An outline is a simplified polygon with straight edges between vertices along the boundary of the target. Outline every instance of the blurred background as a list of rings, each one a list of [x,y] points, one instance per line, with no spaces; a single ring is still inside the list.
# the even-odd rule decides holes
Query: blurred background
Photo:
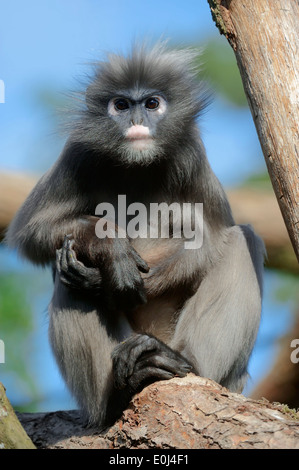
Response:
[[[105,57],[107,51],[128,53],[134,41],[168,39],[170,47],[194,47],[201,51],[201,79],[208,81],[214,93],[214,100],[199,123],[209,159],[214,171],[226,189],[238,222],[250,222],[266,242],[268,253],[265,280],[262,321],[256,345],[250,361],[250,379],[244,393],[257,398],[263,396],[272,401],[279,401],[298,408],[299,364],[291,363],[290,340],[299,337],[298,312],[298,265],[289,242],[267,173],[262,153],[244,93],[234,55],[225,38],[220,36],[213,22],[207,1],[191,0],[170,0],[145,2],[114,0],[108,2],[99,0],[13,0],[6,2],[1,0],[0,73],[4,102],[0,104],[0,233],[4,230],[15,211],[39,176],[53,164],[64,144],[65,137],[61,131],[61,111],[67,104],[67,92],[81,89],[91,69],[89,63]],[[47,335],[47,306],[51,298],[52,282],[50,271],[34,267],[0,244],[0,338],[5,344],[5,362],[0,364],[0,378],[14,407],[21,411],[48,411],[75,407],[60,376],[49,347]]]

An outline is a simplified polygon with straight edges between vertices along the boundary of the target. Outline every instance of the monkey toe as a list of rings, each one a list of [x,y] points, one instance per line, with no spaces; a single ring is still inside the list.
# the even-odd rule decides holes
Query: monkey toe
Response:
[[[143,352],[154,350],[155,346],[156,346],[155,339],[147,335],[137,334],[130,337],[126,340],[118,345],[113,351],[112,355],[114,376],[114,380],[116,388],[124,388],[128,383],[128,378],[132,376],[136,362]]]
[[[138,334],[129,338],[115,348],[112,355],[114,376],[115,387],[120,389],[128,385],[133,388],[137,384],[148,384],[157,380],[164,380],[172,378],[176,376],[183,377],[189,372],[193,370],[192,365],[184,358],[178,352],[174,351],[156,338],[148,335]]]
[[[191,372],[193,368],[191,364],[186,361],[179,356],[176,355],[171,357],[164,354],[158,353],[154,354],[142,356],[136,365],[135,370],[140,370],[148,368],[154,368],[158,370],[162,370],[174,376],[184,377],[187,373]]]
[[[142,390],[146,386],[156,381],[165,380],[169,380],[175,376],[175,374],[167,370],[154,367],[147,367],[134,372],[135,373],[129,377],[127,382],[131,389],[137,392]]]

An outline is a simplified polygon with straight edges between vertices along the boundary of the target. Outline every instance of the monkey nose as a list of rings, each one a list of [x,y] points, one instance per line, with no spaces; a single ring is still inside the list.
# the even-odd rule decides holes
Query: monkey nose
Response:
[[[133,125],[127,130],[126,135],[126,137],[130,139],[142,139],[146,138],[150,136],[150,132],[148,127],[141,125]]]

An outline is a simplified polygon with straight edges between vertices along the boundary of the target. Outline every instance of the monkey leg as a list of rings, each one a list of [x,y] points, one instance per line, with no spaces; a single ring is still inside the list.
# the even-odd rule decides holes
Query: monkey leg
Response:
[[[191,361],[198,374],[204,377],[210,378],[236,392],[242,391],[247,377],[247,365],[256,337],[260,321],[261,305],[262,275],[264,255],[264,246],[262,242],[254,233],[249,226],[232,226],[228,231],[221,257],[203,280],[194,296],[187,301],[177,323],[173,338],[170,343],[171,347],[178,350]]]
[[[56,274],[54,295],[49,310],[50,317],[49,322],[49,336],[52,348],[61,372],[71,392],[82,410],[90,425],[106,426],[113,423],[126,406],[131,396],[127,389],[114,393],[112,362],[111,353],[116,345],[131,333],[130,327],[123,316],[119,313],[101,311],[98,304],[88,296],[70,289],[61,282]]]
[[[155,337],[144,334],[136,334],[117,346],[114,350],[112,356],[113,360],[114,382],[117,389],[123,389],[128,386],[134,393],[141,390],[145,386],[155,381],[160,380],[170,379],[176,376],[182,377],[192,370],[192,365],[179,353],[171,349]]]

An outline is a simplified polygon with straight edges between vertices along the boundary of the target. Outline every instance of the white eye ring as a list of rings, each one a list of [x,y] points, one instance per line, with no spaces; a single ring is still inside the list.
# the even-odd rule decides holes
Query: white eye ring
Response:
[[[108,104],[108,114],[112,116],[117,116],[119,113],[127,111],[130,107],[129,102],[130,101],[125,98],[114,98],[110,100]],[[117,104],[120,104],[121,102],[125,105],[123,109],[120,108],[122,107],[117,107]]]
[[[157,96],[153,95],[145,100],[144,105],[147,111],[151,112],[155,112],[160,115],[164,114],[167,108],[167,103],[165,99],[161,96]],[[158,105],[156,107],[152,108],[146,106],[146,103],[150,100],[154,100],[156,101]]]
[[[146,99],[145,104],[146,109],[151,110],[156,110],[160,105],[160,101],[158,97],[151,97]]]

